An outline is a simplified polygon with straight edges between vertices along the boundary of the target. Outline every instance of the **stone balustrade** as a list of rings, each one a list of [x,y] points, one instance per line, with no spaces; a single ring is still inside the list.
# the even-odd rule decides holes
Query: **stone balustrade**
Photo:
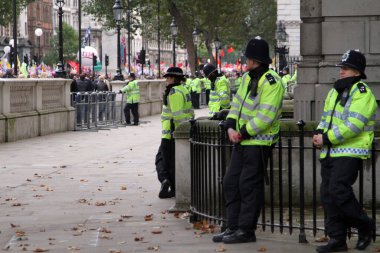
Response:
[[[65,131],[72,130],[74,126],[74,119],[75,111],[70,105],[70,88],[71,80],[59,79],[0,79],[0,142],[7,142]]]

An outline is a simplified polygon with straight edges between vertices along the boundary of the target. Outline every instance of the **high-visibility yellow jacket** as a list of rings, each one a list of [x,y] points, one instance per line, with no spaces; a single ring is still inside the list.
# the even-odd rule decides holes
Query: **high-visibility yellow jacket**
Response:
[[[291,79],[291,78],[290,74],[287,74],[283,76],[282,79],[282,83],[284,87],[285,91],[286,90],[289,84],[288,84]]]
[[[190,93],[191,91],[191,89],[192,81],[189,77],[188,79],[187,77],[186,82],[184,86]]]
[[[210,90],[211,88],[211,81],[207,78],[205,77],[201,79],[202,83],[203,83],[203,87],[207,90]]]
[[[242,81],[242,77],[238,77],[235,81],[234,86],[235,86],[235,90],[238,90],[241,85]]]
[[[211,85],[210,95],[209,100],[208,107],[209,105],[209,116],[211,117],[216,113],[223,109],[229,109],[230,107],[230,89],[227,78],[225,76],[221,76],[216,79],[214,85]]]
[[[226,119],[232,119],[236,121],[236,130],[240,132],[244,128],[251,137],[240,142],[241,145],[259,145],[270,146],[278,141],[278,135],[280,128],[279,119],[281,115],[282,102],[284,93],[284,89],[280,78],[277,73],[270,69],[269,69],[258,79],[257,95],[251,94],[251,89],[248,89],[251,79],[248,73],[244,74],[242,84],[236,94],[231,105],[231,109]]]
[[[191,89],[191,91],[197,93],[201,93],[201,82],[200,78],[196,77],[196,78],[192,80]]]
[[[324,144],[320,154],[321,159],[325,158],[329,152],[331,157],[352,157],[365,159],[371,156],[371,147],[374,136],[374,125],[375,113],[377,109],[376,99],[372,92],[367,85],[361,81],[354,83],[349,91],[347,101],[343,107],[340,100],[336,101],[338,96],[338,92],[335,88],[331,89],[327,96],[324,107],[324,111],[317,129],[322,131],[324,135],[328,138],[328,145]]]
[[[138,83],[137,80],[132,80],[134,81],[127,82],[129,83],[120,90],[125,94],[125,99],[127,103],[139,103],[140,99],[140,88]]]
[[[194,118],[194,112],[192,106],[190,95],[186,88],[181,84],[171,88],[167,97],[167,101],[166,106],[164,102],[161,115],[162,131],[162,139],[172,139],[172,134],[177,127],[183,122],[187,121]]]

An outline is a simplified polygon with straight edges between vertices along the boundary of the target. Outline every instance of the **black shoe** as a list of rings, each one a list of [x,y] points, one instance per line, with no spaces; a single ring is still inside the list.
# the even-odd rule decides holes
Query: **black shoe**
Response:
[[[170,191],[169,193],[169,189],[171,186],[171,184],[169,180],[165,179],[165,180],[161,182],[161,188],[159,194],[159,198],[163,199],[164,198],[169,198],[173,197],[173,193]]]
[[[369,225],[366,230],[362,231],[359,230],[359,234],[357,243],[355,249],[361,250],[365,250],[369,245],[371,242],[373,233],[376,228],[376,226],[375,222],[371,219],[369,222]]]
[[[139,125],[138,121],[137,123],[132,124],[136,126]]]
[[[338,252],[343,252],[348,250],[347,245],[345,240],[339,240],[332,238],[331,238],[328,243],[327,245],[319,246],[315,250],[319,253]]]
[[[218,243],[218,242],[222,242],[224,236],[227,236],[232,234],[236,231],[229,228],[227,228],[224,232],[217,234],[212,237],[212,241]]]
[[[223,236],[222,241],[222,242],[226,244],[243,243],[252,242],[256,242],[256,237],[254,231],[245,231],[241,229],[238,229],[233,233],[229,235]]]

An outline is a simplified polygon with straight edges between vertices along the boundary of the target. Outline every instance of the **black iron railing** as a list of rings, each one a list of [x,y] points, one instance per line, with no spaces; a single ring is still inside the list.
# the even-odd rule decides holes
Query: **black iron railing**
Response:
[[[297,123],[299,131],[294,132],[280,133],[280,139],[270,156],[268,172],[269,176],[265,188],[265,204],[263,208],[259,225],[265,230],[268,226],[273,233],[277,227],[282,234],[286,229],[291,235],[295,229],[299,230],[299,243],[307,242],[305,230],[310,230],[315,237],[318,231],[325,231],[324,226],[325,214],[319,200],[319,189],[320,177],[317,173],[320,166],[318,161],[317,150],[310,145],[305,146],[305,139],[312,137],[305,136],[304,128],[305,123],[301,121]],[[204,220],[221,225],[222,230],[226,223],[226,214],[222,186],[223,178],[228,167],[233,146],[228,140],[226,133],[223,129],[223,121],[218,127],[208,121],[197,121],[192,121],[190,144],[191,160],[191,202],[192,222]],[[373,145],[372,158],[365,163],[366,169],[359,171],[358,186],[355,186],[360,204],[367,210],[375,221],[377,212],[376,185],[376,155],[378,151]],[[350,236],[357,231],[349,231]],[[372,196],[366,198],[363,196]]]

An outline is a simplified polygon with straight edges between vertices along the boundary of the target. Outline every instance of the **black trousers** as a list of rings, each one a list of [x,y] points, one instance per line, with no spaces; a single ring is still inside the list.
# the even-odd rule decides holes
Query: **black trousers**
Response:
[[[223,180],[223,187],[226,204],[228,224],[226,225],[231,229],[235,229],[240,228],[244,230],[252,230],[256,229],[257,222],[260,215],[261,209],[264,203],[264,173],[271,150],[271,147],[265,146],[243,146],[237,143],[233,149],[230,165]]]
[[[161,143],[158,152],[156,156],[155,162],[158,179],[161,182],[167,179],[172,183],[172,187],[174,190],[175,186],[175,144],[174,139],[161,139]]]
[[[192,92],[191,93],[191,98],[192,104],[194,109],[199,109],[200,107],[200,100],[199,102],[200,97],[200,93]]]
[[[124,112],[126,123],[129,124],[131,123],[130,116],[130,111],[131,111],[133,116],[133,120],[134,124],[138,124],[139,122],[139,116],[138,107],[139,103],[127,103],[124,108]]]
[[[207,106],[209,102],[210,90],[210,89],[206,89],[206,94],[205,92],[206,96],[206,104]]]
[[[369,225],[370,219],[364,211],[355,196],[353,192],[352,186],[357,179],[359,170],[363,168],[363,163],[362,159],[356,158],[344,157],[334,158],[328,157],[321,160],[321,174],[322,180],[320,188],[321,200],[327,215],[325,222],[325,227],[330,238],[335,238],[341,240],[346,240],[347,232],[347,228],[351,227],[355,227],[361,230],[367,230]]]

